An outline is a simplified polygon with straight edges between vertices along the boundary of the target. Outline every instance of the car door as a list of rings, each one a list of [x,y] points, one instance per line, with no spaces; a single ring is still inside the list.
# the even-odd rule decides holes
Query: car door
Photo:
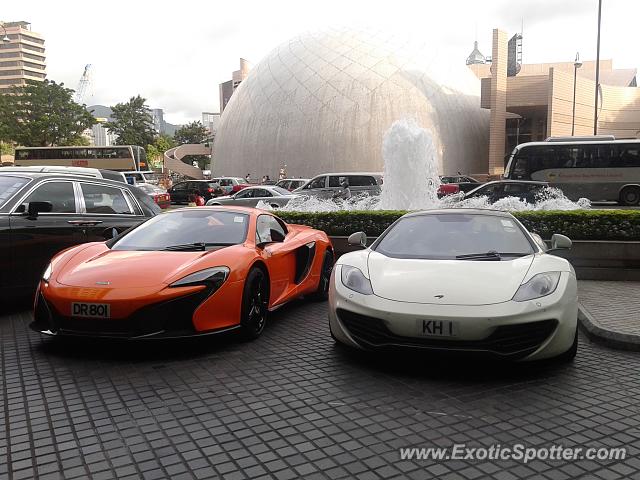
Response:
[[[268,268],[271,284],[270,300],[273,306],[286,301],[295,292],[296,286],[294,282],[296,262],[295,254],[296,242],[292,241],[284,224],[283,224],[270,214],[258,215],[256,222],[256,245],[260,250]]]
[[[183,203],[187,203],[188,182],[180,182],[173,186],[169,191],[171,198],[171,203],[175,203],[178,204]]]
[[[35,288],[39,279],[50,260],[55,254],[64,249],[82,243],[86,240],[81,227],[75,223],[79,218],[76,195],[73,181],[58,180],[40,182],[21,200],[19,204],[10,215],[12,272],[15,287],[21,288],[26,286]],[[50,202],[52,207],[50,212],[42,212],[32,217],[27,214],[29,202]]]
[[[302,189],[300,193],[305,195],[316,196],[320,198],[329,198],[331,197],[330,193],[331,191],[327,189],[326,185],[327,179],[327,175],[316,177],[311,181]]]
[[[104,241],[110,238],[110,234],[114,228],[120,233],[143,222],[146,218],[136,200],[126,189],[89,181],[79,182],[80,214],[79,218],[76,222],[82,229],[87,241]]]
[[[269,190],[261,188],[256,188],[258,189],[253,189],[253,195],[250,202],[250,206],[255,207],[260,201],[269,202],[273,196]]]

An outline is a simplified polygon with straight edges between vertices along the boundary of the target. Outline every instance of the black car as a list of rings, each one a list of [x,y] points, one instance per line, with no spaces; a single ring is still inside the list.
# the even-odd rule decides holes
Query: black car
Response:
[[[539,194],[549,186],[547,182],[523,181],[503,180],[488,182],[468,192],[464,195],[464,199],[477,197],[486,196],[491,204],[503,198],[510,197],[516,197],[529,203],[535,203]]]
[[[115,231],[121,232],[154,216],[161,211],[149,196],[137,188],[122,182],[71,174],[45,173],[4,172],[0,169],[0,294],[8,295],[27,293],[35,288],[47,264],[53,255],[59,251],[84,242],[103,241],[113,236]]]
[[[196,190],[206,201],[210,199],[223,194],[221,189],[219,183],[211,180],[190,180],[177,183],[166,191],[171,195],[171,204],[184,204],[189,203],[189,198]]]

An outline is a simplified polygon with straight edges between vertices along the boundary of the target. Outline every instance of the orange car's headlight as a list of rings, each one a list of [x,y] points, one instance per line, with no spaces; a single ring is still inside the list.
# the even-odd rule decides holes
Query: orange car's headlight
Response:
[[[224,282],[228,277],[231,270],[225,266],[220,266],[206,269],[190,274],[169,285],[171,287],[179,287],[199,285],[207,285],[212,286],[214,290],[217,290]]]

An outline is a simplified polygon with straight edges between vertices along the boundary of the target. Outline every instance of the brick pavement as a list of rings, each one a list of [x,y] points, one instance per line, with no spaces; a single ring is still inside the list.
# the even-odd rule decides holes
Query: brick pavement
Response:
[[[577,360],[571,365],[514,365],[486,362],[458,362],[435,356],[368,355],[335,346],[328,333],[325,303],[298,302],[277,311],[261,339],[245,344],[232,337],[196,341],[140,344],[43,339],[27,329],[28,314],[22,311],[0,317],[0,476],[13,479],[155,479],[249,478],[253,479],[430,478],[473,480],[477,478],[606,479],[640,478],[639,356],[635,353],[612,350],[591,343],[581,336]],[[487,447],[495,442],[508,446],[522,442],[529,446],[627,446],[629,455],[625,461],[532,462],[525,465],[514,461],[399,461],[398,447],[450,447],[454,442]]]

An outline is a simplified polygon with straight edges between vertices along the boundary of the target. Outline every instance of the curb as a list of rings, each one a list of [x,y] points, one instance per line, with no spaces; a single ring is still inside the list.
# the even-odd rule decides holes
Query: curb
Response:
[[[628,334],[602,328],[595,319],[580,302],[578,305],[578,320],[582,331],[593,341],[615,349],[633,351],[640,351],[640,335]]]

